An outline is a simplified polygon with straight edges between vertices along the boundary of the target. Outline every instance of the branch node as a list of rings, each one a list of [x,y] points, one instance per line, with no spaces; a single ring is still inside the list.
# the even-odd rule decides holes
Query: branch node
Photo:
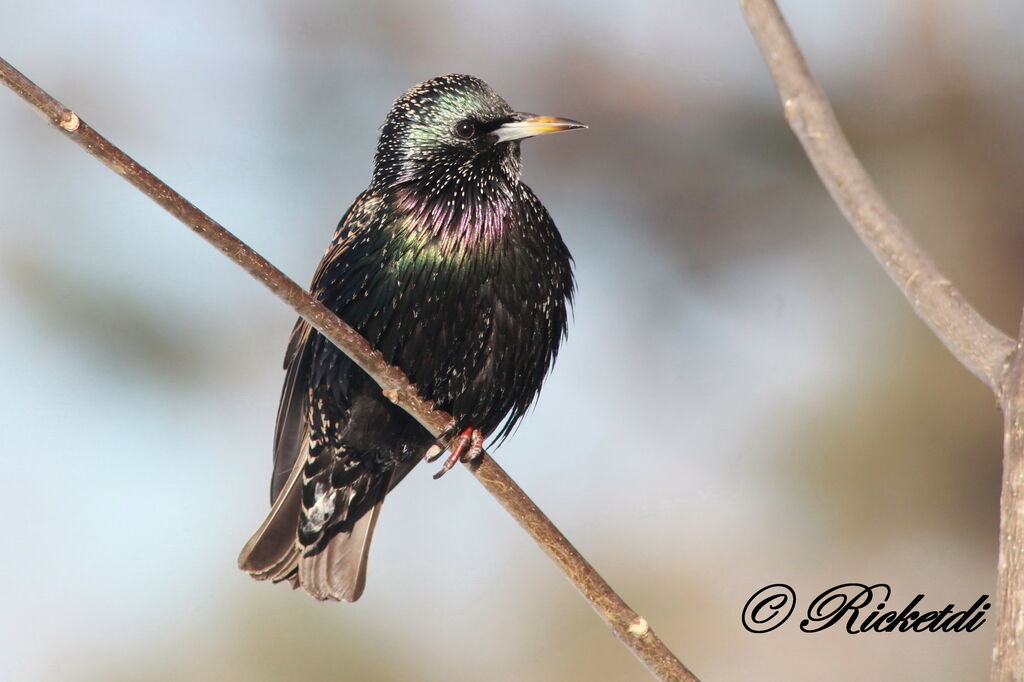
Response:
[[[80,127],[80,118],[72,111],[66,110],[62,113],[59,125],[61,128],[68,132],[75,132]]]
[[[650,630],[648,622],[641,616],[637,616],[629,625],[628,632],[635,638],[640,639],[647,635]]]

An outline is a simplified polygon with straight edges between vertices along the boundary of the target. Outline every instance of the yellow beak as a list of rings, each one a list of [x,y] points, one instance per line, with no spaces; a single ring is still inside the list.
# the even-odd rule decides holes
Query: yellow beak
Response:
[[[499,142],[503,142],[547,134],[589,127],[584,124],[574,120],[549,116],[543,116],[525,113],[517,113],[512,115],[514,120],[503,124],[493,131]]]

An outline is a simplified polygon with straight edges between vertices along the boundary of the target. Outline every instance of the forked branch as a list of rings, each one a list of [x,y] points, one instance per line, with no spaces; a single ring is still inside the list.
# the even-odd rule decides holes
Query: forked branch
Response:
[[[907,297],[916,313],[962,364],[991,388],[1004,413],[1004,448],[997,583],[996,633],[991,674],[993,682],[1024,681],[1024,480],[1024,364],[1020,350],[1024,341],[1024,326],[1016,341],[990,324],[964,298],[913,239],[886,203],[854,154],[837,121],[829,102],[815,81],[776,3],[772,0],[741,0],[742,9],[778,87],[786,118],[830,194],[858,235]]]

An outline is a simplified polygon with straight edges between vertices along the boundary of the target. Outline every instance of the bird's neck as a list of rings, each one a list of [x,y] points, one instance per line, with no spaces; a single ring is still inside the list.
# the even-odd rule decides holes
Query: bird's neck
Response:
[[[516,198],[521,191],[518,158],[510,158],[506,164],[497,159],[476,160],[456,166],[431,165],[397,183],[390,188],[396,210],[406,219],[402,221],[407,228],[457,246],[473,246],[482,243],[492,243],[504,236],[516,205]]]

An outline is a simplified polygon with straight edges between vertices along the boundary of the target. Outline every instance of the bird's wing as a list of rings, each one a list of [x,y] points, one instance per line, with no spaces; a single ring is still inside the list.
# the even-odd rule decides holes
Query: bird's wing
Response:
[[[301,507],[301,468],[309,452],[308,403],[308,378],[312,352],[310,340],[312,328],[301,318],[296,324],[291,335],[285,357],[286,376],[278,408],[273,451],[273,472],[271,480],[271,510],[264,522],[244,547],[238,561],[240,567],[259,579],[281,580],[290,577],[300,554],[296,539],[296,530]]]
[[[243,551],[238,565],[258,579],[289,580],[318,599],[356,600],[363,589],[368,548],[383,497],[416,461],[398,467],[383,465],[377,457],[388,446],[381,443],[381,433],[393,433],[387,413],[396,409],[381,397],[378,388],[343,354],[301,319],[293,330],[285,359],[286,378],[279,405],[275,438],[271,513]],[[391,298],[389,277],[382,276],[379,257],[380,244],[370,224],[378,218],[378,201],[363,195],[347,213],[314,276],[311,290],[315,296],[372,341],[380,337],[380,306]]]
[[[275,501],[292,471],[308,429],[306,419],[308,396],[308,378],[312,352],[310,340],[312,329],[308,323],[300,318],[292,331],[284,361],[286,376],[279,404],[276,422],[273,453],[273,473],[271,481],[271,504]]]
[[[294,580],[295,569],[300,556],[300,548],[296,540],[297,519],[301,509],[301,466],[295,466],[282,488],[284,492],[277,497],[268,516],[242,549],[238,559],[238,566],[258,580],[271,580],[275,582],[288,579]],[[308,437],[304,437],[300,449],[308,450]]]
[[[273,457],[274,463],[271,484],[271,502],[273,503],[284,486],[297,460],[308,426],[306,418],[309,398],[308,392],[312,382],[311,370],[318,350],[325,342],[306,320],[299,319],[292,330],[284,360],[286,374],[278,409],[275,432]],[[313,294],[344,317],[344,310],[338,308],[338,302],[327,296],[331,290],[339,287],[340,281],[353,280],[348,264],[351,260],[353,239],[366,227],[368,217],[374,212],[366,209],[372,205],[363,194],[345,214],[339,224],[334,237],[314,274],[311,287]]]

